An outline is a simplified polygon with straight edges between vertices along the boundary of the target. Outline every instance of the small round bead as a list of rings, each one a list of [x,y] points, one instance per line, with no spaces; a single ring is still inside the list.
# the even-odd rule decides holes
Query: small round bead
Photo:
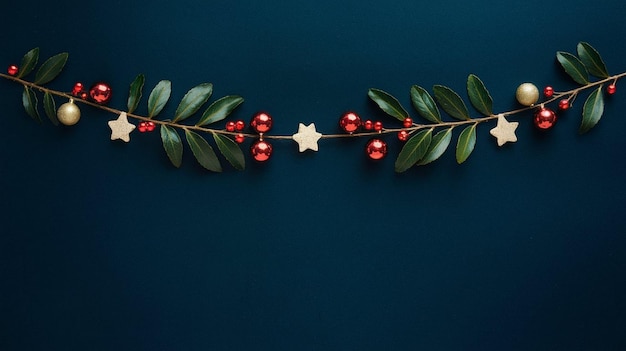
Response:
[[[607,87],[607,93],[610,95],[612,95],[616,93],[616,85],[612,84]]]
[[[231,121],[227,123],[225,129],[226,127],[226,130],[230,132],[234,132],[235,130],[235,122]]]
[[[77,82],[74,86],[72,90],[72,95],[75,96],[79,96],[83,90],[83,84],[79,82]]]
[[[365,130],[371,131],[373,129],[374,125],[374,123],[370,120],[366,120],[363,125]]]
[[[408,118],[405,118],[403,122],[403,126],[406,128],[410,128],[413,124],[413,120],[411,118],[407,117]]]
[[[7,70],[8,74],[12,76],[18,75],[17,74],[19,70],[18,66],[14,65],[10,65]]]
[[[374,130],[378,132],[381,132],[383,130],[383,126],[382,122],[378,121],[377,120],[374,124]]]
[[[570,101],[567,99],[563,99],[559,101],[558,107],[559,109],[564,111],[568,109],[569,109],[570,105]]]
[[[240,144],[244,142],[245,138],[246,137],[242,134],[237,134],[234,139],[236,143]]]
[[[400,141],[404,141],[408,140],[409,134],[407,131],[403,130],[398,132],[398,138]]]
[[[82,91],[79,96],[81,99],[86,100],[88,97],[88,93],[84,91]]]
[[[358,130],[358,129],[361,125],[361,120],[359,116],[355,113],[351,112],[347,112],[341,117],[340,122],[340,127],[346,132],[351,134]]]
[[[260,112],[254,115],[250,123],[250,127],[258,133],[266,133],[271,129],[272,125],[272,118],[268,113]]]
[[[146,124],[147,130],[148,132],[152,132],[156,127],[155,123],[151,121],[147,122],[145,122]]]
[[[241,120],[239,120],[235,122],[235,130],[239,132],[244,130],[245,126],[245,122]]]
[[[554,92],[554,89],[550,86],[546,86],[543,92],[545,97],[549,98],[553,96]]]

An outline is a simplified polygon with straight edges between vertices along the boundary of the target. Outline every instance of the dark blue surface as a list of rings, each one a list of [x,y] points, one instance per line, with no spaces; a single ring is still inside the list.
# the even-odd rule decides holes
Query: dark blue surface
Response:
[[[374,165],[363,159],[363,140],[322,141],[318,153],[299,154],[293,142],[276,142],[274,158],[266,165],[249,164],[247,171],[211,174],[198,167],[187,149],[180,171],[169,165],[157,134],[133,134],[130,145],[109,141],[108,114],[82,106],[83,118],[75,128],[59,128],[35,123],[22,111],[20,86],[2,80],[0,88],[3,128],[0,144],[0,196],[2,200],[0,247],[0,350],[626,350],[626,242],[624,141],[626,99],[620,82],[617,95],[608,100],[604,120],[586,136],[577,135],[583,99],[577,100],[574,109],[562,114],[556,128],[545,134],[535,132],[527,115],[521,117],[517,143],[499,149],[483,124],[478,129],[477,148],[466,164],[456,165],[451,149],[435,164],[396,176],[392,164],[400,146],[390,137],[390,157]],[[396,95],[407,108],[410,85],[445,84],[462,93],[468,73],[477,73],[489,88],[498,112],[514,108],[514,89],[524,80],[565,90],[574,87],[554,61],[556,50],[574,51],[577,41],[588,41],[602,53],[611,73],[626,71],[626,3],[615,0],[596,3],[528,1],[513,4],[499,1],[437,2],[322,1],[303,3],[237,1],[54,2],[13,3],[3,16],[0,64],[18,63],[24,52],[39,45],[43,58],[67,50],[71,58],[63,74],[49,86],[68,91],[75,81],[107,81],[114,87],[113,107],[124,108],[128,85],[139,72],[147,75],[146,90],[163,78],[173,80],[172,101],[178,101],[191,86],[208,81],[214,83],[214,97],[240,93],[247,100],[232,118],[248,119],[256,110],[267,110],[275,117],[275,134],[293,134],[299,122],[314,122],[322,133],[337,133],[337,119],[347,109],[392,124],[366,97],[368,87],[378,87]],[[173,113],[177,103],[171,103],[165,112]]]

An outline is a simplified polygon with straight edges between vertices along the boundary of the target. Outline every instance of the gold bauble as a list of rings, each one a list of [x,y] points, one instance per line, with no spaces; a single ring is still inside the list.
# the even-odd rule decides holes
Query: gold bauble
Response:
[[[81,116],[80,109],[71,101],[66,103],[65,103],[58,108],[57,113],[57,117],[60,122],[65,125],[70,126],[76,124],[80,119],[80,114]]]
[[[530,83],[523,83],[517,88],[516,93],[516,98],[519,103],[525,106],[532,106],[538,101],[539,97],[539,90],[534,84]]]

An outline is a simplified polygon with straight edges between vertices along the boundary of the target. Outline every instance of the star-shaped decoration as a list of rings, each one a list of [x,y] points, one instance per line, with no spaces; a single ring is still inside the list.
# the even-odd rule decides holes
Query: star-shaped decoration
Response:
[[[125,112],[122,112],[116,120],[109,121],[108,124],[111,129],[111,140],[121,139],[126,142],[130,142],[130,138],[129,134],[136,128],[136,126],[128,122],[127,115]]]
[[[322,134],[317,132],[314,122],[306,126],[300,122],[299,124],[298,132],[292,136],[293,140],[297,142],[299,146],[299,152],[303,152],[309,149],[314,151],[318,151],[318,146],[317,142],[322,136]]]
[[[490,130],[491,135],[497,138],[498,146],[502,146],[507,142],[517,142],[517,136],[515,135],[515,131],[519,124],[519,122],[508,122],[503,114],[499,114],[496,127]]]

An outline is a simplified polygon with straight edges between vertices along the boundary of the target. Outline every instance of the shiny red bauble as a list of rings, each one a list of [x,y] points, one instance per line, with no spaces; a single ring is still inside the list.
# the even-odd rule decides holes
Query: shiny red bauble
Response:
[[[570,101],[567,99],[564,99],[560,100],[558,105],[559,109],[564,111],[568,109],[569,109],[570,105]]]
[[[546,86],[543,92],[545,97],[549,98],[553,96],[554,92],[554,89],[550,86]]]
[[[373,160],[379,160],[385,157],[387,153],[387,144],[383,140],[377,139],[371,139],[367,144],[365,150],[368,157]]]
[[[252,117],[250,124],[251,128],[258,133],[266,133],[271,129],[272,125],[272,117],[268,114],[264,112],[259,112]]]
[[[14,65],[10,65],[7,70],[8,74],[12,76],[18,75],[17,74],[19,70],[18,66]]]
[[[245,140],[245,136],[242,134],[237,134],[234,139],[236,143],[240,144],[244,142]]]
[[[398,138],[400,141],[404,141],[408,140],[409,136],[409,133],[407,131],[403,130],[399,132],[398,133]]]
[[[263,162],[267,161],[270,157],[272,153],[272,148],[271,144],[264,140],[260,140],[252,144],[250,151],[252,156],[256,161]]]
[[[612,95],[616,93],[616,85],[614,84],[612,84],[607,87],[607,93],[610,95]]]
[[[413,124],[413,120],[410,118],[408,117],[403,120],[403,126],[406,128],[410,128]]]
[[[89,91],[89,95],[93,101],[99,104],[105,104],[109,102],[112,96],[112,89],[108,84],[104,83],[96,83],[91,87]]]
[[[554,111],[546,108],[541,108],[535,113],[533,121],[536,127],[543,130],[551,128],[557,121],[557,117]]]
[[[346,112],[340,119],[339,123],[341,128],[346,132],[351,134],[358,130],[361,125],[361,120],[359,116],[355,113],[351,112]]]

